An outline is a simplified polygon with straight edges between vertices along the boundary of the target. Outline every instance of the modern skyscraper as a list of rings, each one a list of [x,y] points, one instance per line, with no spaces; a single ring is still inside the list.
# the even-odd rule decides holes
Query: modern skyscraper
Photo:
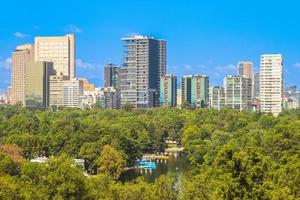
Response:
[[[62,75],[67,76],[70,78],[74,78],[75,76],[75,38],[73,34],[69,34],[61,37],[36,37],[35,40],[35,61],[40,61],[53,62],[54,68],[55,72],[56,70],[56,75]]]
[[[210,108],[211,108],[219,110],[223,107],[225,106],[225,93],[224,88],[219,86],[214,86],[216,87],[210,87],[209,91],[209,95],[210,103],[209,102]]]
[[[161,77],[165,75],[166,73],[166,62],[167,64],[166,59],[166,51],[167,53],[166,46],[166,41],[164,40],[158,40],[159,46],[159,77]]]
[[[121,87],[120,85],[121,93],[121,103],[124,104],[129,103],[139,108],[147,108],[160,106],[159,105],[160,77],[165,75],[166,69],[166,59],[165,61],[166,53],[166,46],[165,42],[161,40],[157,40],[151,37],[145,36],[135,35],[135,36],[123,38],[122,39],[124,43],[125,53],[123,66],[121,70]]]
[[[187,75],[182,77],[181,86],[181,90],[182,104],[187,104],[191,105],[191,85],[192,75]]]
[[[238,65],[237,71],[239,72],[237,74],[246,78],[254,79],[253,78],[253,64],[252,62],[244,61],[245,62],[240,62]]]
[[[283,56],[280,54],[267,54],[261,56],[260,63],[260,96],[261,110],[262,112],[271,113],[276,116],[282,111],[283,101]]]
[[[239,75],[248,79],[248,95],[251,100],[254,96],[254,82],[253,67],[253,63],[248,61],[243,61],[245,62],[240,62],[238,65],[238,75]]]
[[[76,108],[80,108],[80,99],[83,95],[83,81],[75,78],[73,79],[63,81],[63,106],[66,107]]]
[[[177,77],[173,75],[166,75],[162,77],[161,76],[160,85],[160,105],[163,107],[176,107],[177,101]]]
[[[114,87],[116,89],[120,88],[119,87],[119,67],[111,63],[104,68],[104,87]]]
[[[209,80],[208,76],[204,75],[194,75],[191,80],[191,106],[197,108],[203,108],[208,107],[209,103]]]
[[[226,77],[225,77],[224,81],[225,97],[225,105],[230,108],[241,111],[245,110],[249,110],[251,105],[251,99],[248,95],[249,93],[248,88],[249,90],[248,83],[249,79],[238,75],[232,76],[234,75],[230,75]]]
[[[25,45],[17,46],[15,51],[12,54],[12,61],[11,82],[11,86],[12,84],[11,92],[11,96],[10,103],[13,104],[20,103],[25,106],[25,78],[27,63],[33,61],[34,61],[34,45],[28,44],[29,45]]]
[[[26,78],[25,81],[25,103],[26,107],[39,108],[45,108],[49,107],[49,97],[50,91],[49,93],[50,76],[54,74],[53,67],[53,63],[49,62],[28,62],[26,67],[25,74]]]
[[[253,80],[254,84],[254,96],[252,97],[256,98],[259,98],[260,96],[260,73],[258,72],[257,71],[254,75],[254,82]]]

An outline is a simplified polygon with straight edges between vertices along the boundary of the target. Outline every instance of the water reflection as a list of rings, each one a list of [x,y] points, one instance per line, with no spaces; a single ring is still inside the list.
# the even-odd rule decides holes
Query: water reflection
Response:
[[[124,182],[133,180],[140,176],[143,176],[145,181],[151,183],[149,182],[154,182],[156,178],[157,178],[161,175],[175,174],[179,176],[183,173],[189,170],[190,165],[186,156],[184,153],[179,153],[175,155],[170,155],[168,160],[156,160],[157,168],[155,169],[141,169],[139,168],[135,169],[131,169],[123,173],[120,178],[121,181]]]

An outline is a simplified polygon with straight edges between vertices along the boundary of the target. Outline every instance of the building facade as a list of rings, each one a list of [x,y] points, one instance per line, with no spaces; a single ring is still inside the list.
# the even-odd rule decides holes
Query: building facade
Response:
[[[165,75],[166,69],[166,59],[165,61],[166,53],[166,44],[164,41],[155,39],[151,37],[145,36],[141,36],[138,35],[130,37],[122,38],[124,45],[124,62],[121,71],[120,79],[121,101],[121,105],[129,103],[133,105],[138,108],[148,108],[160,106],[159,105],[160,77]]]
[[[248,84],[249,79],[242,76],[236,75],[230,75],[226,77],[225,77],[224,81],[225,99],[225,103],[226,107],[232,108],[232,109],[241,111],[245,110],[249,110],[251,106],[251,98],[249,98]]]
[[[239,63],[238,64],[237,71],[237,75],[244,76],[242,77],[253,79],[253,63],[248,61],[244,61]]]
[[[56,75],[61,75],[66,76],[70,78],[74,78],[75,76],[75,37],[73,34],[69,34],[61,37],[35,37],[35,61],[40,61],[53,62],[54,70],[56,71]]]
[[[194,75],[191,80],[191,106],[195,108],[203,108],[208,107],[209,103],[209,77],[205,75]]]
[[[160,85],[160,106],[163,107],[176,107],[177,103],[177,77],[173,75],[166,75],[162,77],[161,76]]]
[[[25,87],[25,105],[26,107],[37,108],[47,108],[49,107],[50,91],[50,86],[49,88],[50,82],[50,77],[54,72],[53,67],[53,63],[49,62],[28,62],[27,64],[26,71],[25,76],[26,74]]]
[[[83,81],[75,78],[73,79],[63,81],[63,106],[65,107],[76,108],[80,108],[80,99],[83,95]]]
[[[25,45],[17,46],[15,51],[12,54],[12,61],[11,82],[10,104],[15,104],[20,103],[25,106],[25,85],[26,71],[27,63],[33,61],[34,61],[34,45],[28,44],[29,45]]]
[[[104,67],[104,87],[113,87],[117,89],[119,89],[119,67],[116,67],[118,66],[111,63]]]
[[[259,98],[260,96],[260,73],[258,72],[257,71],[254,75],[254,82],[253,80],[254,84],[254,88],[253,86],[254,90],[254,96],[252,97],[256,98]]]
[[[247,84],[248,90],[248,98],[252,99],[254,96],[254,80],[253,67],[253,63],[248,61],[246,61],[238,63],[238,68],[237,68],[238,73],[237,75],[244,77],[248,79],[248,86]]]
[[[120,107],[120,103],[118,99],[117,91],[115,88],[111,87],[107,87],[103,88],[96,88],[95,92],[96,100],[97,103],[101,108],[106,109],[119,109]]]
[[[64,105],[63,98],[63,81],[68,80],[68,78],[67,76],[59,75],[52,75],[54,76],[50,76],[50,87],[49,91],[50,95],[49,105],[50,107],[54,106],[59,107]]]
[[[216,87],[210,87],[209,92],[209,107],[214,109],[219,110],[223,107],[225,106],[225,93],[224,88],[219,86],[214,86]]]
[[[260,101],[261,105],[260,108],[262,112],[271,113],[276,116],[282,111],[283,101],[283,56],[280,54],[266,54],[261,56],[260,63]]]
[[[182,98],[181,94],[182,96],[181,88],[177,88],[177,102],[176,100],[177,107],[181,108],[182,104]]]
[[[191,85],[192,75],[185,75],[187,76],[183,76],[181,82],[181,103],[183,104],[187,104],[191,105]]]

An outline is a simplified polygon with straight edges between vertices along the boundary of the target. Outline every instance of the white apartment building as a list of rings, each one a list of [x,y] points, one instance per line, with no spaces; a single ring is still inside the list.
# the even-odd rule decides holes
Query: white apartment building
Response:
[[[282,111],[283,101],[283,56],[280,54],[266,54],[261,56],[260,63],[260,98],[261,110],[262,112],[271,113],[276,116]]]
[[[63,83],[63,106],[65,107],[76,108],[80,108],[80,99],[83,95],[83,84],[82,80],[76,79],[73,79],[69,80],[64,80]]]
[[[225,99],[225,105],[230,108],[241,111],[250,109],[251,102],[251,98],[249,98],[249,86],[248,88],[249,82],[248,84],[249,79],[242,76],[234,75],[236,76],[230,75],[226,77],[225,77],[224,81]]]
[[[216,87],[210,87],[209,90],[209,107],[215,109],[219,110],[223,107],[225,106],[225,93],[224,88],[219,86],[214,86]]]

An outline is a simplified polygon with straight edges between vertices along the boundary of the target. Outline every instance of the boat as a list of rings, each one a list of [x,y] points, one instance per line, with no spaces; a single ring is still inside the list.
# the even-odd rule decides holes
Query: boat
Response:
[[[148,169],[156,169],[157,167],[156,163],[150,160],[146,160],[142,159],[143,160],[138,160],[137,163],[139,168]]]

